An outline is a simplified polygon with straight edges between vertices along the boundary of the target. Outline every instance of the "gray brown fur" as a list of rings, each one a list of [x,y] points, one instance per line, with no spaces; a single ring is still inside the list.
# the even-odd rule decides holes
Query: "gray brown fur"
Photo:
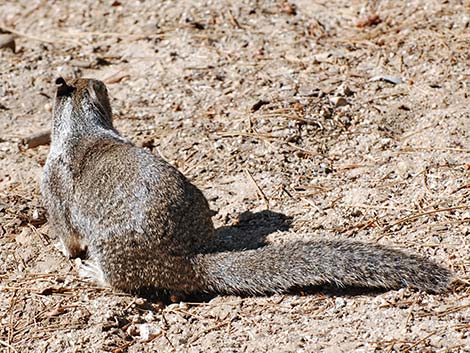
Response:
[[[225,252],[217,252],[213,249],[215,242],[211,210],[201,191],[192,184],[177,170],[160,158],[124,139],[113,127],[111,110],[105,85],[100,80],[78,79],[67,82],[57,79],[58,91],[55,98],[51,149],[47,160],[41,185],[43,199],[48,212],[51,229],[57,234],[70,258],[88,254],[95,267],[87,273],[118,290],[133,292],[149,287],[178,292],[206,291],[217,293],[253,294],[282,292],[291,288],[325,284],[393,289],[407,286],[431,292],[440,292],[447,289],[452,276],[450,271],[434,263],[417,256],[375,245],[341,240],[320,240],[267,246],[252,250]]]

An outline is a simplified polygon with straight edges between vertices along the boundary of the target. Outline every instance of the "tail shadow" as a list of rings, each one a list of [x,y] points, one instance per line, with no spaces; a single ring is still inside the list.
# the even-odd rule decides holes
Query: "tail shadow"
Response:
[[[238,222],[236,225],[219,227],[216,231],[217,244],[214,248],[216,252],[237,251],[255,249],[266,245],[266,236],[277,231],[288,231],[292,226],[293,218],[280,213],[268,210],[264,210],[259,212],[254,213],[247,211],[241,214],[238,218]]]

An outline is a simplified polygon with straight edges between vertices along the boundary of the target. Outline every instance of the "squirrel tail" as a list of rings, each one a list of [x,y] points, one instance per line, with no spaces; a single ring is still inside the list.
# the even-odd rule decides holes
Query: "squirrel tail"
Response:
[[[201,254],[194,259],[196,271],[202,274],[204,290],[229,294],[250,294],[279,293],[295,287],[304,287],[320,285],[334,285],[338,287],[357,287],[395,289],[403,287],[410,287],[433,293],[443,292],[448,289],[453,276],[450,271],[424,258],[381,246],[358,242],[333,240],[317,240],[308,242],[295,242],[282,245],[270,245],[254,250]]]

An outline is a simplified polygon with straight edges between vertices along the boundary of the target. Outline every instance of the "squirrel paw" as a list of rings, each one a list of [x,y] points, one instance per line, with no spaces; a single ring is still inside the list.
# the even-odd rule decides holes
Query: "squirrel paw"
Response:
[[[65,257],[70,258],[70,254],[62,241],[57,241],[59,242],[55,242],[53,245],[54,248],[65,256]]]
[[[101,267],[91,260],[84,261],[79,258],[75,258],[75,262],[78,268],[78,273],[81,278],[91,281],[101,286],[109,286],[105,278],[104,272],[102,271]]]
[[[63,241],[62,240],[53,244],[53,247],[60,252],[66,257],[70,259],[80,258],[84,259],[88,257],[88,249],[86,246],[74,247],[67,247]]]

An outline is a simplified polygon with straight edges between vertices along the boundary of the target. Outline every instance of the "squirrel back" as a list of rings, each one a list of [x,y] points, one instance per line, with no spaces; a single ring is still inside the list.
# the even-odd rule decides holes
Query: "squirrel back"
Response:
[[[134,292],[149,287],[172,291],[203,291],[231,294],[251,294],[283,292],[291,288],[325,284],[389,289],[409,286],[431,292],[440,292],[447,289],[453,276],[449,270],[418,256],[376,245],[342,240],[319,240],[267,246],[252,250],[225,252],[217,252],[211,211],[203,193],[167,162],[121,137],[113,126],[111,110],[105,85],[100,80],[78,79],[67,82],[61,78],[56,81],[57,87],[53,115],[52,143],[41,184],[42,197],[48,212],[51,229],[61,240],[66,254],[71,257],[89,257],[82,269],[83,275],[123,291]]]

